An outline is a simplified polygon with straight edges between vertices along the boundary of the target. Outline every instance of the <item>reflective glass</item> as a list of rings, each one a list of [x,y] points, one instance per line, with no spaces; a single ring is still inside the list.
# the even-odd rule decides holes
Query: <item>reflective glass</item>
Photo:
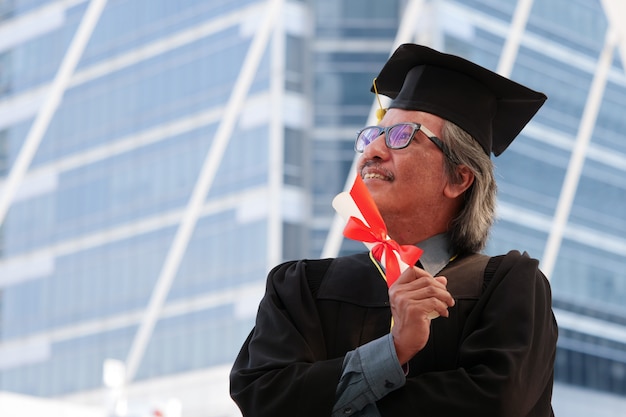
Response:
[[[366,147],[378,137],[384,134],[386,146],[391,149],[402,149],[408,146],[418,131],[422,131],[426,136],[432,142],[450,159],[452,159],[444,143],[429,130],[420,124],[414,123],[400,123],[387,127],[373,126],[369,126],[362,129],[357,133],[357,137],[355,143],[355,150],[360,153],[364,151]]]

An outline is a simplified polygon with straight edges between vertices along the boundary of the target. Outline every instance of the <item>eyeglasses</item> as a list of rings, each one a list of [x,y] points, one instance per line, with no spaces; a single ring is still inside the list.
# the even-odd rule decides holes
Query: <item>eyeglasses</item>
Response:
[[[403,149],[409,145],[417,132],[421,130],[426,136],[430,140],[439,148],[446,157],[453,160],[444,142],[421,124],[407,122],[401,123],[386,127],[374,126],[369,126],[358,131],[354,148],[356,152],[362,153],[369,144],[384,133],[386,146],[391,149]]]

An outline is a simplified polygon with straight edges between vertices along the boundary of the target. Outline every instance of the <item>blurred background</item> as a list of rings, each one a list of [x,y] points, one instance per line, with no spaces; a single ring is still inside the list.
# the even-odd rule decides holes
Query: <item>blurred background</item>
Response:
[[[498,218],[486,253],[494,255],[516,248],[538,258],[553,287],[554,309],[560,328],[553,404],[557,416],[626,416],[626,187],[626,12],[622,0],[265,0],[0,0],[0,416],[234,417],[241,415],[228,396],[228,370],[251,327],[269,269],[284,260],[336,255],[363,249],[360,243],[343,241],[330,200],[344,188],[352,163],[355,132],[369,121],[374,98],[369,91],[373,78],[399,42],[417,42],[467,58],[547,94],[550,99],[504,155],[495,159],[499,189]]]

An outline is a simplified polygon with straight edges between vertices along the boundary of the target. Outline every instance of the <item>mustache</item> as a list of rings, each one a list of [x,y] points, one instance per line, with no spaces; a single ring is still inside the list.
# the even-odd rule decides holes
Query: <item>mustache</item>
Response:
[[[390,180],[393,180],[395,177],[393,173],[387,169],[381,166],[380,163],[374,160],[367,160],[359,167],[359,172],[362,178],[363,178],[366,173],[365,171],[373,171],[377,173],[381,174]]]

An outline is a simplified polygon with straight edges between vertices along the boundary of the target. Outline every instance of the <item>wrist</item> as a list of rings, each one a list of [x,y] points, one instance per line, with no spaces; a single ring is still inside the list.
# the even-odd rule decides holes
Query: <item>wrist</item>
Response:
[[[405,349],[401,347],[401,346],[397,341],[397,340],[394,336],[393,338],[393,342],[397,358],[398,358],[399,364],[404,368],[406,366],[413,355],[407,353]]]

